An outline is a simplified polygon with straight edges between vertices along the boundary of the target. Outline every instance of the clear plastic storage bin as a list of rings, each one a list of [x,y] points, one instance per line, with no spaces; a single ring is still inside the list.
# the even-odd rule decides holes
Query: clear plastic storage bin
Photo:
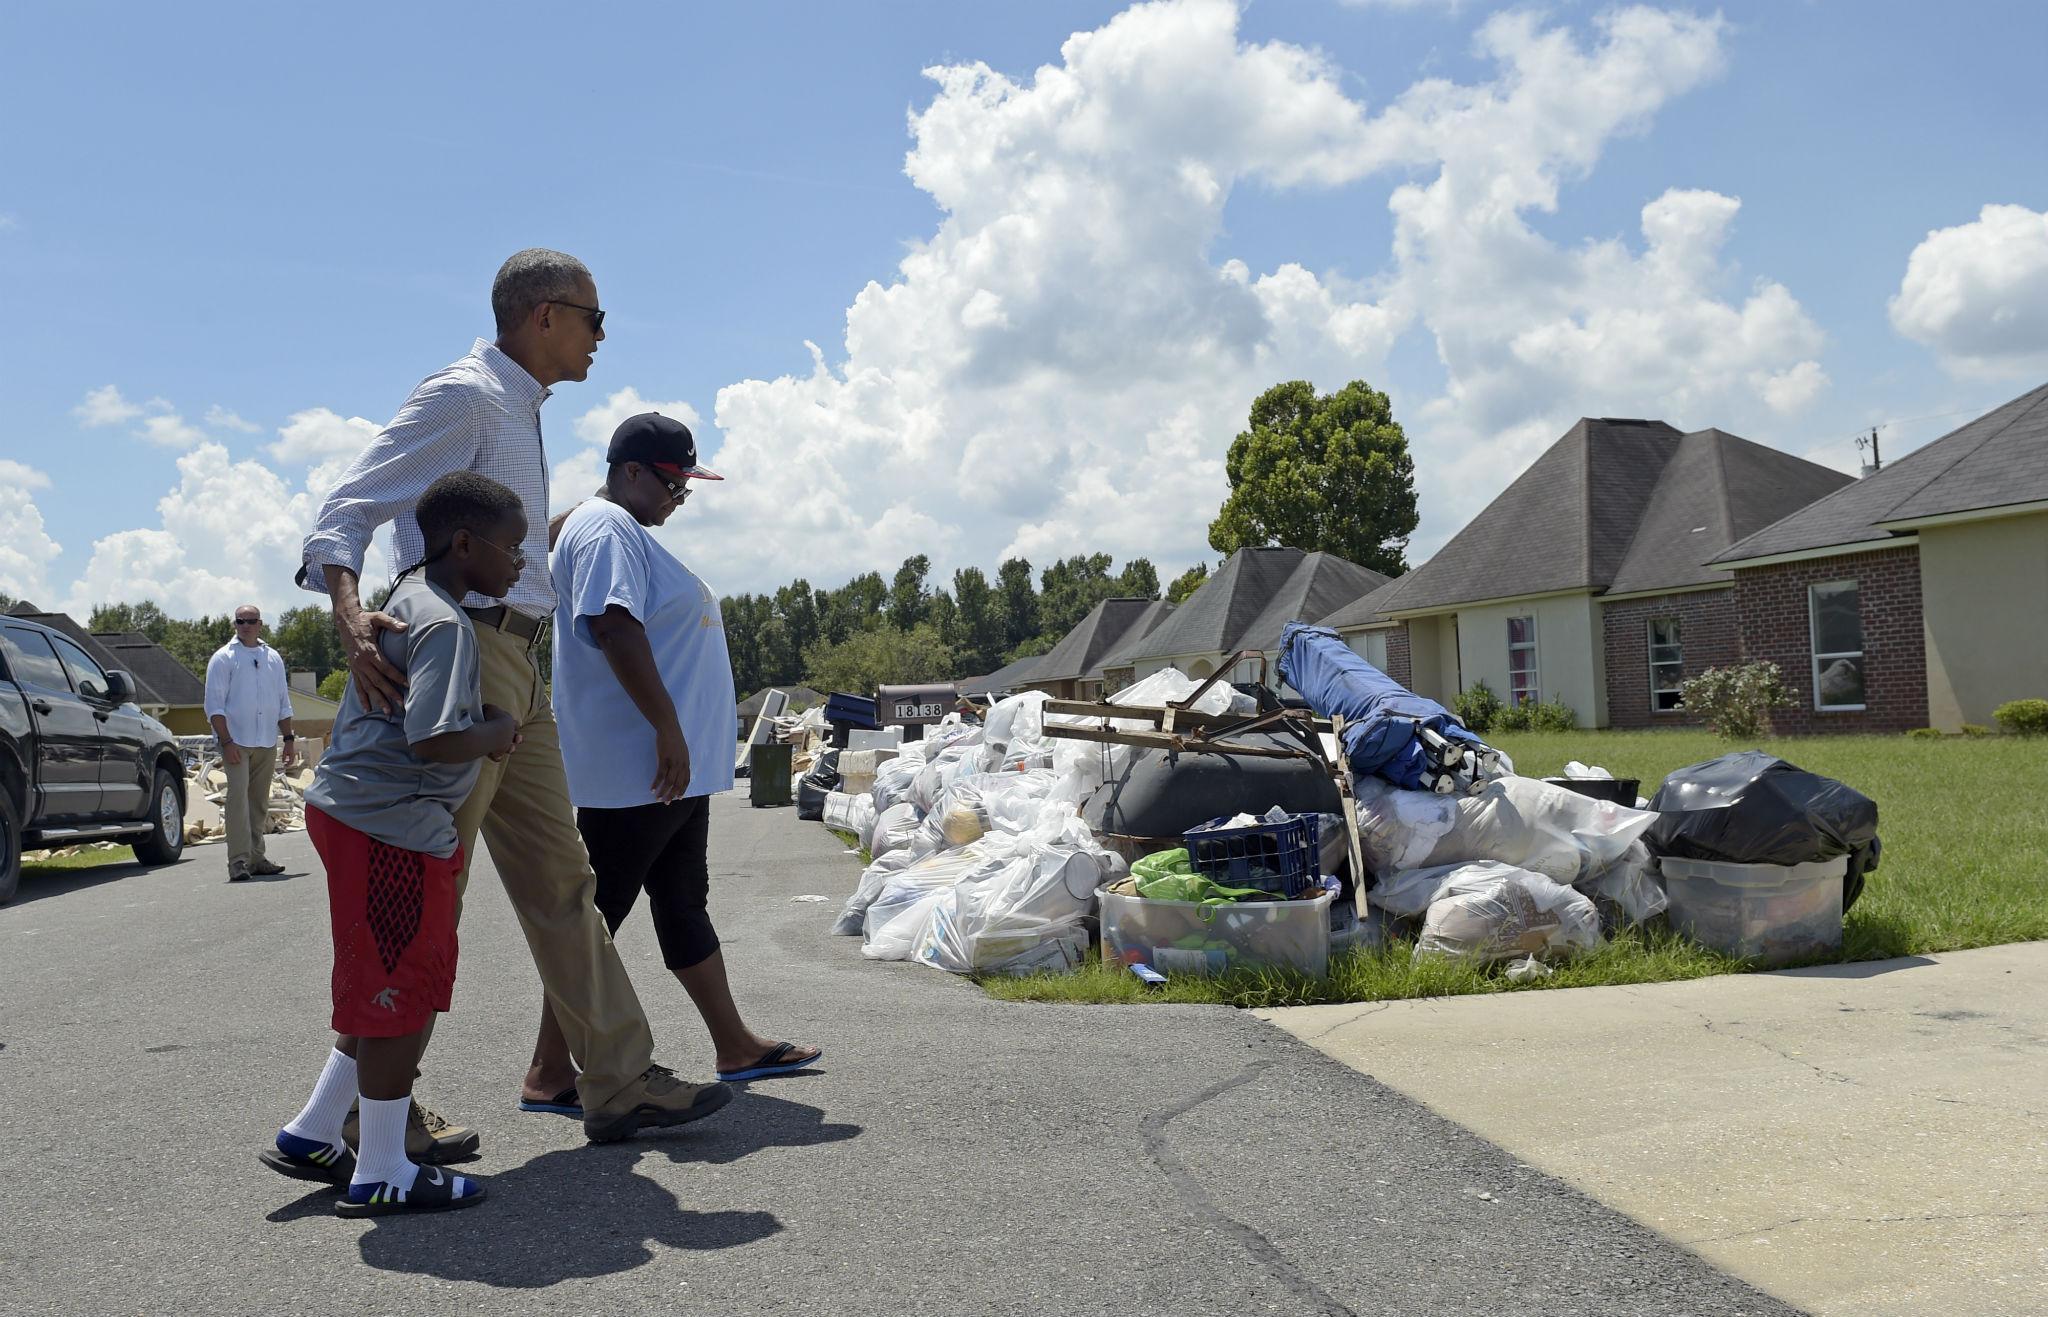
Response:
[[[1746,864],[1668,857],[1660,860],[1669,902],[1668,916],[1673,928],[1711,948],[1732,956],[1756,959],[1769,966],[1821,958],[1841,951],[1843,930],[1843,887],[1847,856],[1796,865]]]
[[[1148,899],[1103,891],[1101,924],[1105,961],[1123,964],[1148,964],[1161,973],[1211,975],[1238,969],[1286,967],[1317,977],[1327,974],[1331,940],[1329,909],[1334,896],[1326,891],[1313,899],[1211,905]]]

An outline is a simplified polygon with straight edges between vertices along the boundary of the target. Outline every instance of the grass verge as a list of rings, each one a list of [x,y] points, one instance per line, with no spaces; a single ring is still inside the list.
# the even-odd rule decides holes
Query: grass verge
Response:
[[[57,856],[44,852],[28,851],[22,855],[22,871],[24,875],[92,868],[104,865],[130,863],[136,859],[132,847],[123,845],[104,850],[85,849],[70,855]]]
[[[2011,738],[1912,740],[1902,737],[1825,737],[1767,742],[1761,747],[1813,772],[1837,778],[1878,801],[1882,861],[1846,920],[1841,961],[1852,962],[2048,938],[2048,811],[2039,785],[2048,781],[2048,741]],[[1626,930],[1598,952],[1557,966],[1551,977],[1525,984],[1439,960],[1411,963],[1412,944],[1404,941],[1336,958],[1324,979],[1277,971],[1249,972],[1213,979],[1179,977],[1156,989],[1095,962],[1072,974],[979,980],[990,994],[1006,1000],[1081,1003],[1165,1002],[1223,1004],[1251,1008],[1669,981],[1740,971],[1746,966],[1675,936],[1658,922],[1649,929]],[[1527,776],[1555,775],[1572,758],[1639,780],[1646,797],[1675,769],[1723,754],[1731,747],[1704,732],[1598,732],[1504,734],[1494,740]]]

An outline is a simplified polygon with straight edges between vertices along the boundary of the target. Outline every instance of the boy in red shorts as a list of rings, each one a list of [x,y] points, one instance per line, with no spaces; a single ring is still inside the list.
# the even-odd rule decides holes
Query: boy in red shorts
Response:
[[[406,625],[378,636],[384,656],[407,675],[402,711],[371,713],[350,684],[306,804],[307,829],[327,872],[334,949],[332,1026],[339,1036],[307,1106],[281,1130],[261,1160],[284,1175],[347,1187],[337,1209],[342,1216],[370,1216],[467,1207],[482,1199],[483,1183],[433,1167],[423,1169],[406,1157],[405,1140],[415,1070],[434,1014],[449,1008],[457,958],[455,912],[462,857],[453,816],[476,783],[482,757],[503,758],[517,743],[513,716],[482,703],[478,642],[461,601],[476,594],[499,599],[519,578],[527,520],[519,498],[503,485],[470,471],[447,474],[430,485],[416,506],[427,557],[399,578],[384,609]],[[342,1136],[343,1122],[359,1098],[360,1148],[352,1155]]]

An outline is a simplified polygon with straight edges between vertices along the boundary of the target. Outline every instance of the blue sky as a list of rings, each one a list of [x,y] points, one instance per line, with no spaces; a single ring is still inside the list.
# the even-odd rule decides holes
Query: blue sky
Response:
[[[1504,20],[1487,4],[1175,1],[1157,6],[907,4],[547,7],[418,6],[402,18],[270,7],[12,6],[0,24],[0,261],[9,309],[0,333],[0,589],[74,607],[115,594],[222,612],[239,592],[285,605],[292,549],[337,462],[426,375],[488,332],[487,283],[505,254],[531,244],[575,251],[597,274],[611,333],[588,383],[562,387],[544,415],[565,484],[585,488],[608,424],[645,404],[685,413],[735,477],[672,530],[676,546],[725,590],[838,579],[924,550],[944,567],[1092,549],[1149,554],[1166,573],[1203,559],[1224,449],[1259,387],[1300,374],[1329,389],[1356,375],[1389,390],[1414,445],[1424,506],[1419,561],[1578,414],[1656,414],[1688,428],[1715,425],[1846,468],[1852,433],[1877,421],[1892,457],[2048,375],[2048,326],[2015,297],[2048,287],[2048,156],[2037,91],[2048,20],[2037,4],[1782,3],[1627,10],[1564,3]],[[1389,203],[1436,183],[1445,206],[1402,227]],[[1008,82],[933,81],[922,70],[979,63]],[[1666,256],[1651,252],[1643,209],[1665,196]],[[1504,181],[1518,200],[1482,224],[1465,218]]]

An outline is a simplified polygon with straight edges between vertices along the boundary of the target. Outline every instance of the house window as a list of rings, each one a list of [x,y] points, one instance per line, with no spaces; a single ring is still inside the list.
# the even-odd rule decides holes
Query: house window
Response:
[[[1651,619],[1648,623],[1648,653],[1652,710],[1658,712],[1673,712],[1679,709],[1681,684],[1684,677],[1680,623],[1677,618]]]
[[[1507,619],[1510,694],[1512,704],[1534,703],[1540,700],[1540,687],[1536,641],[1536,622],[1532,616]]]
[[[1865,709],[1864,650],[1858,583],[1851,580],[1815,584],[1809,587],[1810,622],[1815,709],[1821,711],[1851,711]]]

